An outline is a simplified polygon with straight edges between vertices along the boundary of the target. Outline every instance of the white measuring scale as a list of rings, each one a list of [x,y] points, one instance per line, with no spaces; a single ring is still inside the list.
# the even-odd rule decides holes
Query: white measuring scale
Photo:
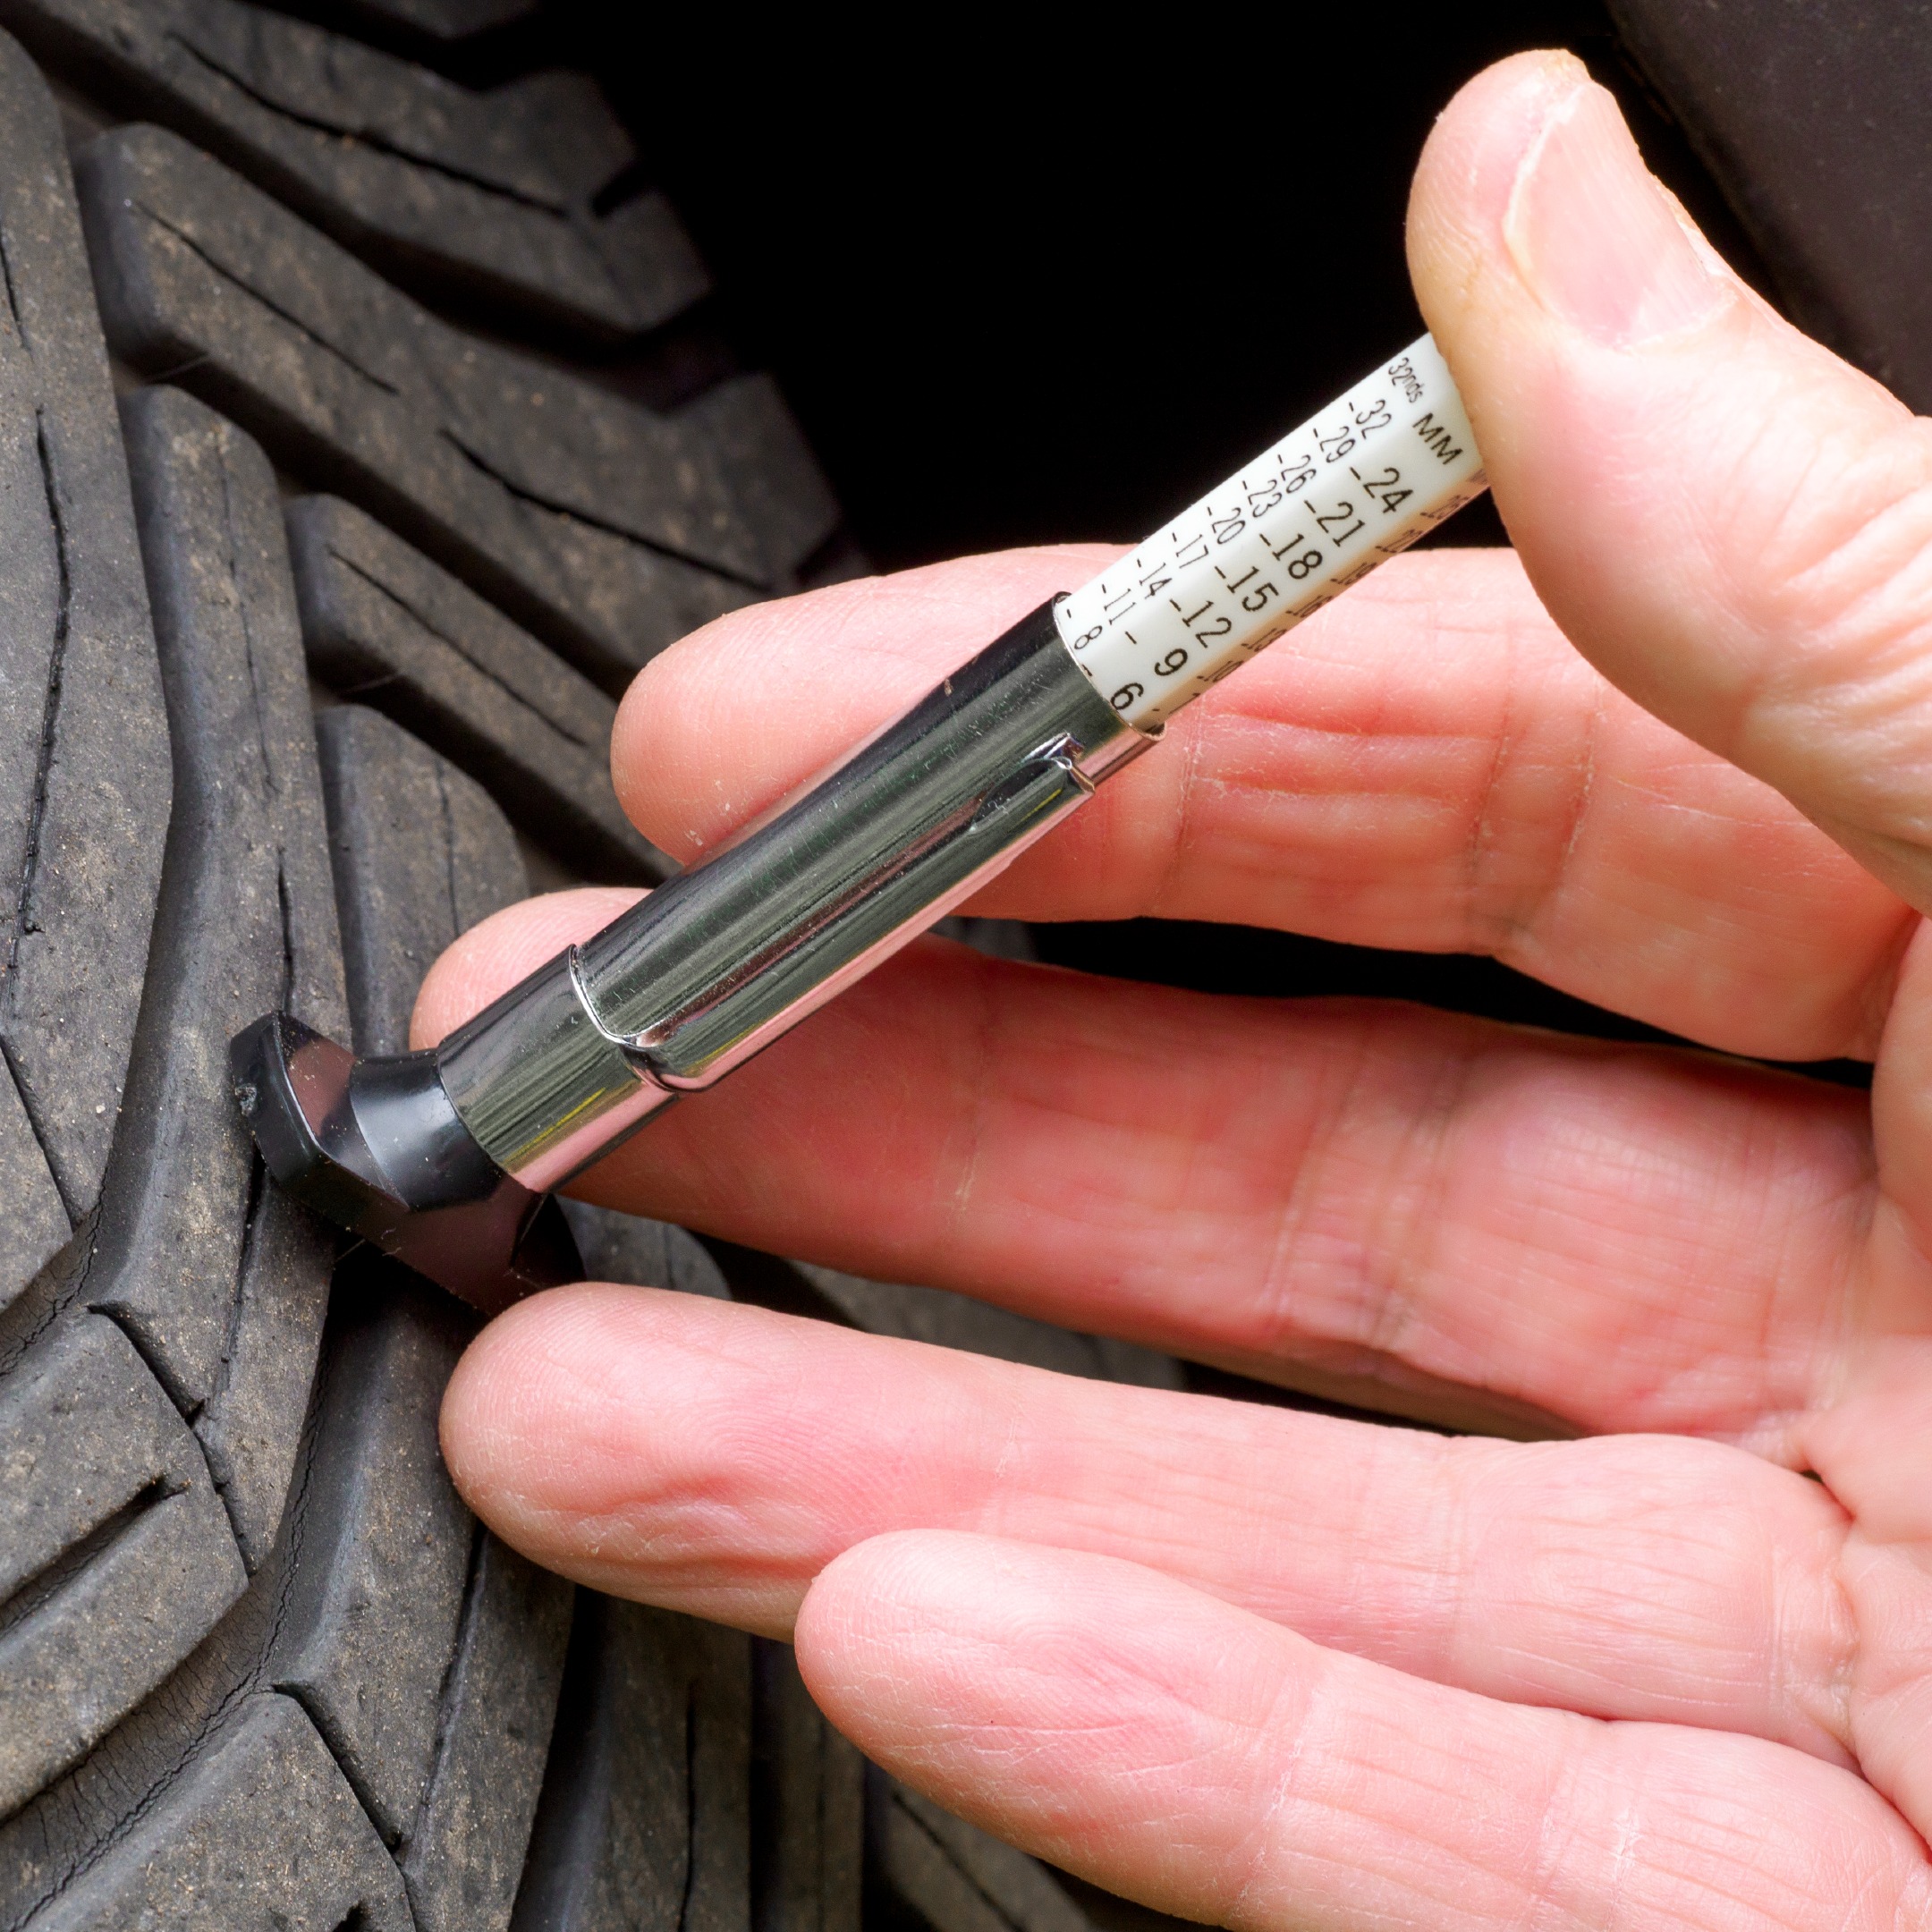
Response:
[[[1055,607],[1061,638],[1095,688],[1127,722],[1145,731],[1157,725],[1382,563],[1402,550],[1482,492],[1487,483],[1462,401],[1433,339],[1425,335]]]

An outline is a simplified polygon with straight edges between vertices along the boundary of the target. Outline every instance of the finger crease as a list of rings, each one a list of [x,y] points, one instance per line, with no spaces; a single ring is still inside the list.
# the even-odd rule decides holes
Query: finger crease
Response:
[[[1454,1047],[1445,1049],[1429,1094],[1405,1122],[1404,1145],[1388,1167],[1398,1198],[1394,1215],[1375,1217],[1370,1224],[1387,1232],[1366,1258],[1368,1284],[1373,1298],[1365,1343],[1374,1352],[1405,1360],[1404,1344],[1419,1324],[1428,1284],[1435,1275],[1435,1235],[1448,1221],[1445,1199],[1450,1179],[1450,1142],[1464,1108],[1481,1048],[1473,1029],[1460,1029]]]
[[[1173,833],[1167,859],[1148,907],[1150,916],[1160,916],[1161,909],[1170,902],[1170,894],[1182,869],[1189,847],[1189,839],[1204,744],[1211,722],[1197,726],[1186,738],[1183,758],[1177,775],[1178,796],[1172,819]]]
[[[1600,1732],[1581,1749],[1552,1753],[1554,1771],[1539,1805],[1532,1866],[1523,1880],[1528,1895],[1527,1927],[1574,1924],[1576,1916],[1572,1901],[1588,1880],[1575,1868],[1580,1816],[1588,1809],[1580,1800],[1589,1783],[1600,1775],[1595,1761],[1602,1747]],[[1640,1821],[1631,1813],[1634,1801],[1627,1799],[1619,1815],[1614,1840],[1609,1849],[1593,1924],[1598,1932],[1609,1932],[1624,1916],[1621,1898],[1623,1877],[1632,1862],[1636,1844],[1641,1835]]]
[[[1256,1338],[1266,1352],[1293,1355],[1293,1340],[1303,1332],[1294,1310],[1296,1253],[1310,1207],[1324,1192],[1320,1152],[1325,1142],[1336,1134],[1352,1112],[1358,1096],[1367,1082],[1370,1049],[1366,1033],[1357,1030],[1345,1077],[1332,1106],[1311,1126],[1275,1210],[1275,1229],[1267,1258],[1261,1271]]]
[[[1513,924],[1518,934],[1526,934],[1544,925],[1566,892],[1594,796],[1609,686],[1600,677],[1593,680],[1590,706],[1583,726],[1562,842],[1533,902]]]
[[[1838,1530],[1831,1553],[1820,1567],[1827,1600],[1819,1612],[1827,1633],[1828,1667],[1822,1673],[1808,1672],[1803,1684],[1792,1682],[1790,1648],[1782,1628],[1775,1632],[1773,1646],[1775,1708],[1804,1712],[1831,1734],[1849,1752],[1856,1757],[1854,1707],[1856,1667],[1860,1648],[1860,1628],[1854,1595],[1844,1577],[1843,1565],[1851,1538],[1852,1523],[1849,1515]],[[1777,1591],[1778,1622],[1783,1624],[1786,1590]],[[1813,1707],[1819,1693],[1825,1707],[1821,1713]]]
[[[1473,936],[1491,923],[1485,916],[1485,887],[1497,796],[1514,749],[1513,732],[1518,654],[1513,632],[1507,639],[1503,694],[1503,714],[1496,731],[1492,753],[1474,811],[1465,856],[1467,904],[1464,927]]]

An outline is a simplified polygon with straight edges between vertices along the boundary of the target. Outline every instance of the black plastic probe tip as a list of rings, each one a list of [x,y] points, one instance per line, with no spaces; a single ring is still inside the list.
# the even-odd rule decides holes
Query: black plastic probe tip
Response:
[[[275,1181],[291,1196],[492,1316],[527,1293],[580,1277],[581,1267],[569,1228],[553,1199],[531,1191],[499,1169],[465,1129],[443,1089],[433,1052],[363,1060],[286,1014],[271,1013],[250,1024],[230,1043],[230,1072],[236,1099]]]

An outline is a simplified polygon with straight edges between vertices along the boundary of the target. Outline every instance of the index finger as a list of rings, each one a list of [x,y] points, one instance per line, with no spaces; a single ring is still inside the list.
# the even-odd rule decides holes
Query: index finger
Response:
[[[1779,794],[1650,716],[1582,661],[1542,609],[1512,552],[1472,550],[1400,557],[1175,719],[1163,741],[980,897],[973,911],[1038,919],[1153,917],[1248,923],[1372,945],[1489,953],[1569,992],[1727,1050],[1790,1060],[1870,1052],[1911,914]],[[691,859],[839,756],[1045,597],[1085,580],[1114,553],[1088,547],[1004,553],[843,585],[720,619],[653,661],[623,701],[613,746],[617,792],[640,827],[667,852]]]

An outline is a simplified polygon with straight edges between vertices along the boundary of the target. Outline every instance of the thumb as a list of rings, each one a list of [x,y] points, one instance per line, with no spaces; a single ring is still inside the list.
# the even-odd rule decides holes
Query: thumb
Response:
[[[1882,388],[1785,324],[1732,275],[1644,165],[1614,101],[1569,55],[1527,54],[1499,64],[1463,88],[1432,131],[1411,192],[1410,266],[1425,315],[1461,384],[1502,514],[1538,593],[1563,630],[1605,674],[1659,717],[1775,786],[1920,910],[1932,909],[1932,448],[1925,426]]]

